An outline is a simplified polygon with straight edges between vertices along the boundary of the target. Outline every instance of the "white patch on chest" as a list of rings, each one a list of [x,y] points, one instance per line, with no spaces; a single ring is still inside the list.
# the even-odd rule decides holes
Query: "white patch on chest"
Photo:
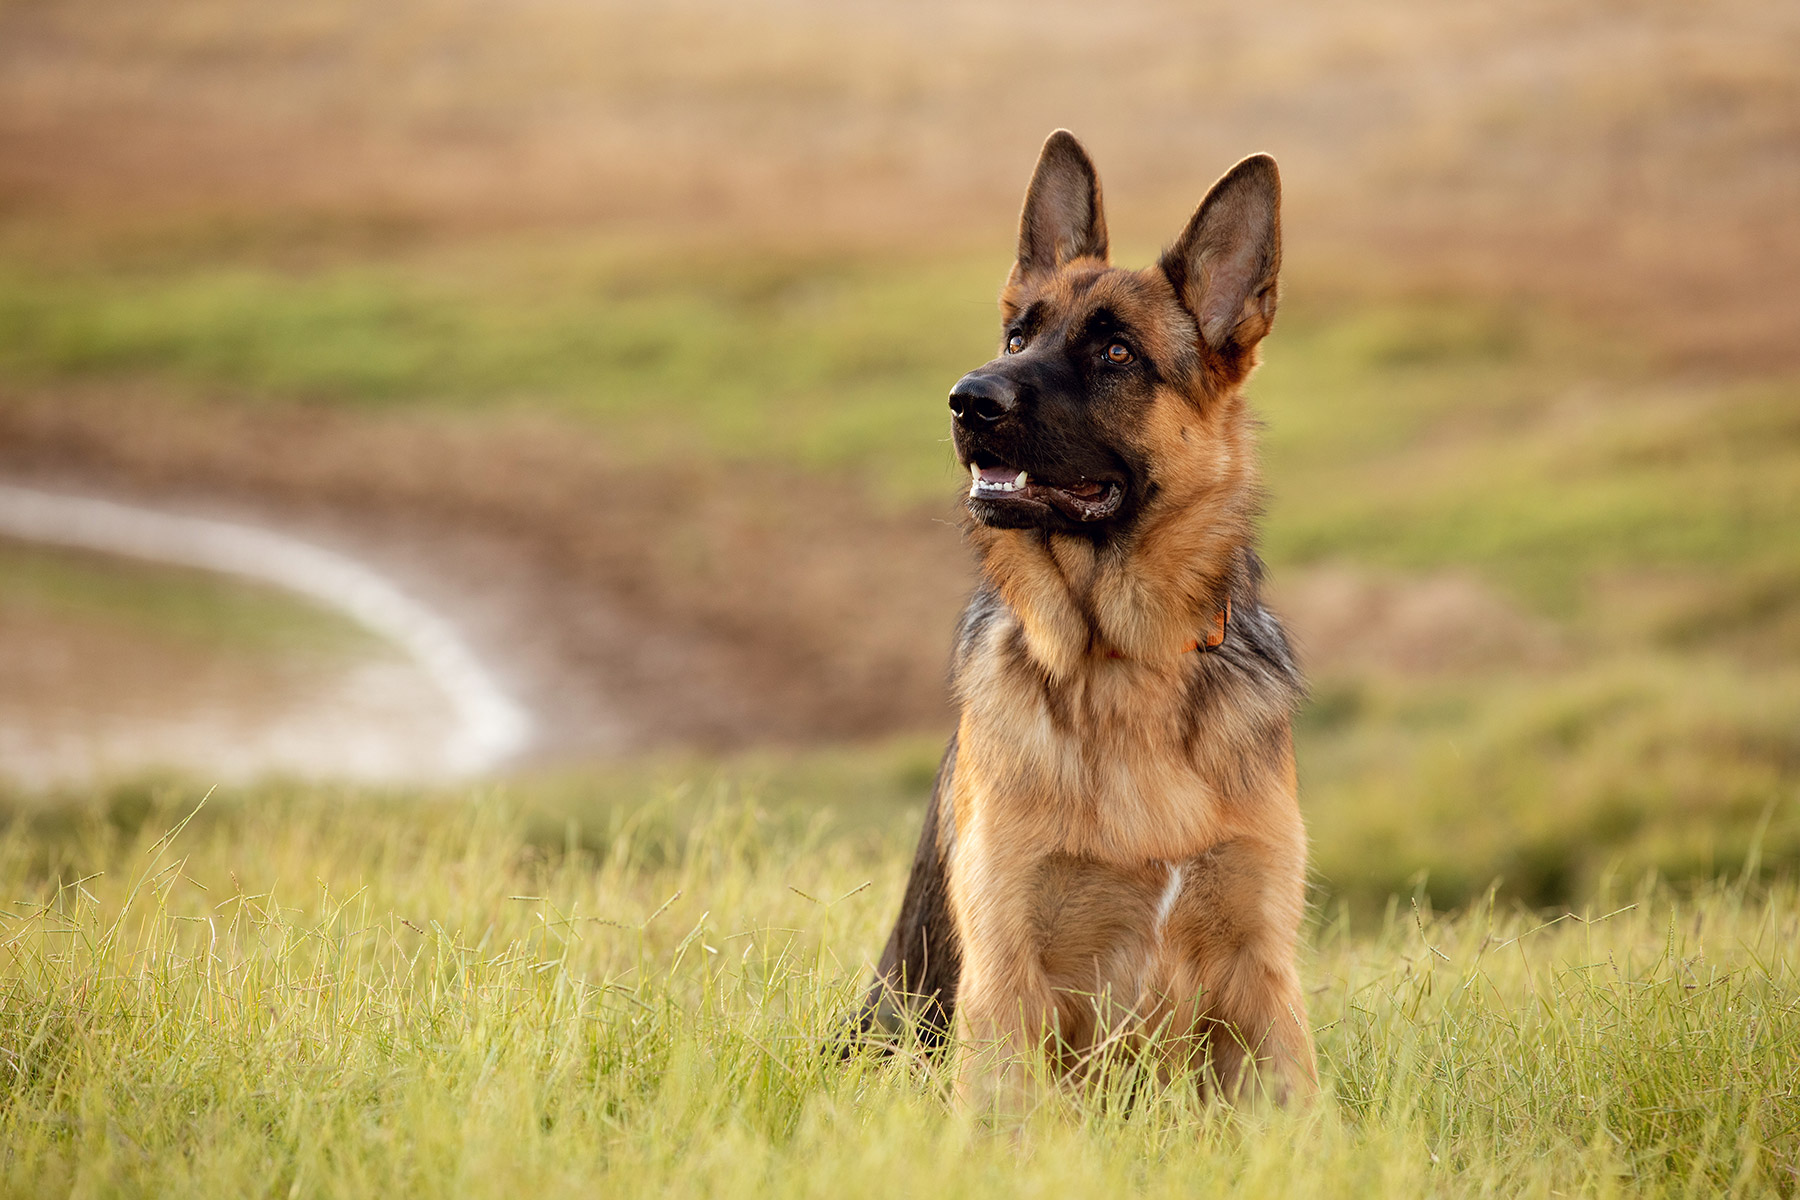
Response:
[[[1165,887],[1158,901],[1153,928],[1154,941],[1160,946],[1166,924],[1181,891],[1184,876],[1182,867],[1178,864],[1167,864],[1168,876]]]

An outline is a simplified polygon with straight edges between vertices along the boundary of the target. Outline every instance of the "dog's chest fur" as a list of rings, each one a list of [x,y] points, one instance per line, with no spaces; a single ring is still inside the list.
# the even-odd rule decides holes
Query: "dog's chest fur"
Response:
[[[1052,683],[1032,663],[1017,627],[1001,621],[986,635],[993,643],[958,680],[963,696],[955,811],[959,833],[966,838],[987,830],[1028,841],[1041,854],[1058,853],[1119,864],[1177,857],[1204,849],[1217,834],[1219,791],[1202,768],[1213,756],[1192,754],[1181,710],[1187,663],[1146,664],[1127,660],[1104,660],[1074,678]]]
[[[1176,653],[1145,660],[1088,655],[1078,670],[1054,678],[1042,665],[1023,620],[996,595],[977,596],[966,616],[955,677],[961,708],[948,861],[952,907],[969,953],[981,957],[984,947],[1016,947],[1073,988],[1106,988],[1127,1001],[1155,984],[1165,952],[1164,925],[1183,888],[1186,865],[1255,828],[1270,812],[1262,797],[1293,786],[1287,717],[1298,685],[1278,629],[1255,597],[1254,564],[1249,562],[1233,590],[1237,612],[1227,644],[1215,653]]]

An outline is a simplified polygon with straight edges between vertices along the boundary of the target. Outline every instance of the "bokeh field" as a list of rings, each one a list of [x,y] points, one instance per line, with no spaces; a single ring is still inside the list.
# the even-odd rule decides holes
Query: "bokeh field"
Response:
[[[0,4],[0,481],[242,518],[349,548],[441,603],[540,719],[540,744],[494,779],[357,783],[332,778],[356,736],[434,751],[443,703],[391,648],[309,603],[215,576],[0,540],[0,1195],[670,1195],[1795,1196],[1800,1183],[1800,269],[1800,8],[1758,0],[1605,6],[1378,3],[813,5],[809,0],[256,5],[248,0],[78,0]],[[1085,139],[1103,173],[1118,259],[1147,262],[1232,160],[1265,149],[1282,162],[1286,249],[1281,312],[1249,390],[1263,428],[1271,598],[1297,636],[1313,689],[1296,725],[1313,899],[1303,957],[1325,1093],[1310,1112],[1228,1111],[1127,1073],[1113,1092],[1054,1094],[1023,1129],[995,1133],[951,1111],[943,1063],[917,1051],[842,1059],[829,1051],[884,939],[946,732],[942,666],[968,583],[943,396],[990,354],[1020,192],[1041,137],[1063,124]],[[130,751],[120,769],[66,769],[102,733]]]
[[[1285,583],[1352,564],[1365,584],[1368,625],[1338,622],[1328,643],[1307,644],[1316,695],[1300,722],[1302,771],[1320,894],[1378,912],[1388,895],[1422,888],[1441,905],[1469,902],[1498,880],[1503,894],[1543,905],[1577,901],[1606,872],[1702,878],[1741,863],[1754,838],[1770,872],[1800,859],[1800,380],[1784,375],[1730,378],[1672,373],[1646,350],[1521,303],[1401,295],[1351,298],[1298,272],[1252,393],[1265,419],[1269,504],[1265,541],[1279,603]],[[410,248],[333,263],[332,249],[215,248],[142,261],[89,249],[74,263],[17,251],[0,303],[9,317],[0,355],[21,392],[150,380],[167,421],[197,424],[247,407],[340,409],[405,421],[502,422],[526,413],[678,487],[744,461],[843,486],[873,510],[945,514],[956,485],[943,434],[942,383],[989,353],[991,290],[1004,258],[785,257],[663,247],[653,254],[542,236],[445,249]],[[868,750],[922,804],[937,738],[924,731]],[[1464,582],[1443,603],[1465,608],[1437,641],[1408,647],[1409,627],[1431,627],[1409,596],[1447,578]],[[941,660],[948,627],[918,631],[917,654]],[[1372,662],[1357,650],[1367,639],[1400,643]],[[855,808],[856,795],[809,795],[809,800]],[[700,771],[750,771],[728,759]]]

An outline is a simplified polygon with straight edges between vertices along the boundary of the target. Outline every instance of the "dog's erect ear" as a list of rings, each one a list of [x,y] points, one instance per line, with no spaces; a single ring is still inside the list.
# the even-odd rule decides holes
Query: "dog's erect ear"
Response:
[[[1013,271],[1013,281],[1047,277],[1075,257],[1090,256],[1106,261],[1109,251],[1099,180],[1093,164],[1075,136],[1061,128],[1051,134],[1043,146],[1022,209],[1017,261]]]
[[[1238,163],[1213,186],[1174,245],[1164,253],[1159,264],[1182,301],[1195,318],[1203,341],[1213,352],[1230,356],[1250,350],[1269,330],[1275,313],[1277,280],[1280,263],[1280,182],[1275,160],[1260,153]]]

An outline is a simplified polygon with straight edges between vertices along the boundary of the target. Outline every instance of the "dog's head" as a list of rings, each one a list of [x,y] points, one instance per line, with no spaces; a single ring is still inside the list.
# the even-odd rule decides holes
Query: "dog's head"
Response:
[[[1180,236],[1154,266],[1136,271],[1111,267],[1098,176],[1074,136],[1060,129],[1046,140],[1023,205],[1017,259],[1001,295],[1001,355],[958,381],[950,397],[957,457],[971,477],[968,510],[981,526],[1083,534],[1101,541],[1126,531],[1159,505],[1187,505],[1229,475],[1249,485],[1248,431],[1235,392],[1256,362],[1256,347],[1273,322],[1280,254],[1278,177],[1274,160],[1263,154],[1244,159],[1214,185]]]

